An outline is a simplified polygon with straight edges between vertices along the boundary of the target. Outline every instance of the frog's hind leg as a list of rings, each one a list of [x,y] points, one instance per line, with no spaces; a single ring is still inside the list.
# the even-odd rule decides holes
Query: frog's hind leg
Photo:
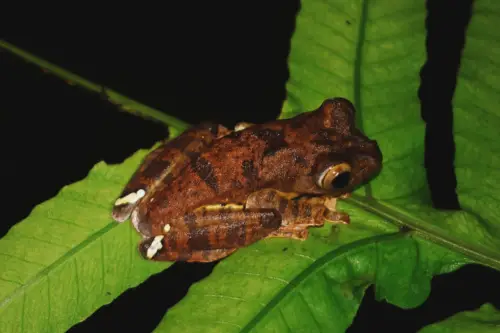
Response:
[[[305,220],[298,218],[290,224],[281,227],[277,230],[273,232],[267,237],[270,238],[276,237],[277,238],[290,238],[300,240],[306,240],[308,236],[308,227],[319,227],[323,226],[325,220],[332,223],[342,223],[346,224],[349,223],[349,216],[343,212],[339,212],[326,210],[323,216],[323,218],[319,218],[314,220]]]
[[[308,239],[308,227],[322,227],[326,221],[334,223],[349,223],[349,216],[342,212],[335,211],[336,199],[327,197],[306,197],[293,200],[289,194],[270,189],[266,189],[251,195],[247,201],[247,207],[259,206],[268,208],[274,207],[279,211],[282,216],[282,226],[277,230],[266,237],[270,238],[275,237],[289,238],[301,240]]]
[[[226,257],[227,257],[233,253],[238,249],[235,248],[233,249],[219,249],[209,250],[195,251],[190,254],[190,258],[185,260],[187,262],[197,262],[206,263],[215,261],[220,260]]]
[[[236,251],[237,249],[235,248],[233,249],[219,249],[209,250],[195,251],[191,253],[190,258],[185,260],[187,262],[205,262],[203,263],[216,261],[224,258],[230,255]]]
[[[166,251],[161,251],[161,249],[156,250],[156,248],[151,249],[152,244],[154,248],[154,245],[147,241],[143,241],[140,245],[140,251],[142,255],[146,254],[145,258],[154,260],[155,261],[172,261],[191,262],[195,262],[206,263],[216,261],[224,258],[230,255],[237,250],[237,248],[229,249],[221,249],[199,250],[188,252]],[[150,253],[151,259],[147,256],[148,248]],[[157,252],[153,254],[154,251],[158,251]]]
[[[180,221],[170,220],[163,228],[163,234],[144,239],[139,246],[139,250],[143,257],[157,261],[179,261],[202,262],[214,261],[229,255],[238,248],[246,246],[266,237],[281,226],[281,215],[274,209],[245,209],[232,207],[228,208],[213,207],[207,206],[179,217]]]

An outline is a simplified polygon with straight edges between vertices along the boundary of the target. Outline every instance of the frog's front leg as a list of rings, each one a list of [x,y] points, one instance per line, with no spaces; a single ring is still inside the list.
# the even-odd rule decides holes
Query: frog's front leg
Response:
[[[164,143],[147,155],[137,170],[133,175],[114,204],[112,214],[113,218],[118,222],[122,222],[128,219],[133,210],[144,197],[147,196],[155,185],[163,181],[168,175],[175,176],[177,172],[181,170],[183,165],[189,161],[189,156],[200,151],[212,143],[211,142],[215,139],[226,134],[230,131],[221,125],[208,123],[204,123],[190,128],[174,139]]]
[[[336,199],[328,197],[306,197],[293,200],[294,193],[282,193],[278,191],[270,189],[267,189],[251,194],[247,201],[247,207],[252,207],[256,206],[268,208],[274,208],[278,210],[282,216],[282,226],[277,230],[271,233],[268,237],[283,237],[303,240],[307,239],[308,233],[307,228],[317,226],[323,226],[325,221],[336,223],[349,223],[349,216],[345,213],[336,211]]]
[[[246,246],[266,237],[281,226],[281,215],[276,209],[260,208],[254,208],[246,209],[242,206],[228,205],[215,205],[202,207],[184,215],[170,220],[163,228],[163,234],[144,239],[138,247],[144,258],[161,261],[211,262],[227,256],[232,253],[238,248]]]

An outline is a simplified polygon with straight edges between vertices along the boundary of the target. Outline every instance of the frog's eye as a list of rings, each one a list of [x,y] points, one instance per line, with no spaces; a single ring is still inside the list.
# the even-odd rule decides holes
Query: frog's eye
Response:
[[[326,190],[338,190],[342,189],[348,185],[350,180],[351,172],[351,166],[346,163],[341,163],[339,164],[331,165],[322,172],[318,178],[318,185],[322,188]]]

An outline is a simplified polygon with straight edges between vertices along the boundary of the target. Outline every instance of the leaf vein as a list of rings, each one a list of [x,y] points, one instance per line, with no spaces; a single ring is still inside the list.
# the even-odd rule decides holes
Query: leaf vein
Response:
[[[330,11],[333,15],[336,14],[342,14],[339,16],[345,16],[352,21],[354,21],[355,20],[353,15],[347,12],[339,7],[334,5],[332,2],[328,1],[323,1],[322,3],[328,6],[331,11]],[[317,18],[315,17],[313,17],[313,18],[317,20]],[[318,20],[318,21],[322,21],[320,20]]]
[[[397,130],[403,128],[410,128],[419,126],[419,127],[424,125],[421,123],[412,123],[408,124],[408,120],[404,119],[403,121],[395,122],[397,123],[392,123],[387,127],[383,128],[378,131],[370,132],[370,136],[376,137],[374,136],[382,136],[387,133],[391,131]]]
[[[465,59],[468,62],[475,64],[487,64],[489,68],[490,67],[494,68],[495,71],[500,71],[500,64],[496,62],[492,61],[492,60],[489,56],[482,53],[477,52],[473,52],[469,50],[469,52],[468,53],[464,53],[461,59],[462,63]],[[469,55],[473,55],[473,57],[471,56]],[[470,68],[467,69],[470,70]]]
[[[73,313],[74,318],[73,322],[77,322],[78,315],[80,306],[80,284],[78,272],[77,258],[75,257],[74,256],[73,260],[75,271],[75,275],[76,293],[76,297],[75,295],[76,300],[76,304],[74,310],[74,315]]]
[[[410,30],[412,30],[412,32],[403,30],[401,30],[401,32],[391,34],[380,37],[368,39],[367,38],[366,42],[374,45],[369,45],[375,48],[378,48],[380,44],[387,41],[398,40],[402,39],[406,37],[414,39],[416,39],[415,35],[422,35],[423,38],[425,36],[424,35],[415,31],[421,30],[420,29],[420,27],[414,27],[416,28]]]
[[[23,294],[23,300],[21,310],[21,332],[24,333],[25,329],[25,316],[26,302],[26,298],[27,296],[25,291]]]
[[[381,59],[375,59],[367,61],[365,60],[363,64],[365,66],[371,66],[378,65],[376,66],[387,65],[392,65],[396,62],[400,60],[406,60],[407,62],[407,57],[410,57],[415,55],[414,51],[412,52],[405,49],[403,53],[399,54],[397,54]],[[418,73],[411,73],[415,75],[414,76],[418,77]]]
[[[65,200],[70,201],[77,202],[82,204],[89,205],[93,207],[108,211],[110,207],[106,207],[97,203],[97,201],[91,201],[85,200],[75,197],[70,193],[63,191],[59,192],[59,196]]]
[[[311,261],[315,261],[317,259],[303,254],[295,253],[294,251],[293,255],[296,256],[307,259]]]
[[[410,97],[407,96],[409,95],[405,95],[403,99],[399,100],[389,100],[385,103],[380,103],[382,102],[371,104],[373,105],[367,105],[365,102],[364,109],[376,108],[380,108],[381,109],[389,107],[393,108],[396,105],[400,104],[405,106],[406,107],[411,104],[412,105],[418,103],[418,100],[415,93],[414,95],[410,95]]]
[[[459,104],[455,107],[461,109],[465,112],[469,114],[470,114],[474,113],[471,111],[467,111],[469,110],[468,108],[472,107],[476,110],[479,111],[485,115],[496,119],[497,121],[500,120],[500,116],[476,104],[466,103],[456,103]],[[466,106],[464,107],[460,106],[460,104],[464,104]]]
[[[323,22],[316,20],[314,17],[310,16],[308,17],[311,19],[308,23],[308,24],[322,26],[328,29],[333,34],[341,38],[350,44],[355,44],[355,41],[349,38],[346,34],[342,32],[332,25],[327,24]],[[314,35],[308,34],[306,35],[302,35],[299,37],[303,37],[308,36],[307,39],[316,41],[317,42],[314,38]],[[312,28],[311,31],[315,31]]]
[[[236,327],[240,329],[242,328],[242,326],[238,324],[230,322],[218,320],[214,320],[213,322],[212,320],[212,323],[228,325]]]
[[[66,250],[71,248],[71,247],[64,245],[52,242],[45,239],[38,238],[26,235],[19,233],[16,234],[17,238],[21,238],[33,240],[48,244],[54,246],[60,247],[66,249]]]
[[[318,332],[321,332],[321,326],[314,315],[314,311],[311,308],[309,303],[305,298],[301,290],[299,290],[297,294],[298,294],[300,298],[305,305],[310,314],[310,316],[313,320],[318,330]]]
[[[401,18],[401,19],[406,21],[412,15],[421,15],[424,13],[425,9],[422,8],[422,4],[419,5],[421,6],[410,8],[405,7],[392,11],[388,11],[378,16],[371,17],[367,17],[367,23],[378,23],[375,21],[380,21],[390,19],[390,20],[394,20],[396,18]]]
[[[71,221],[67,220],[65,220],[49,216],[41,214],[41,211],[39,214],[41,215],[40,218],[44,218],[49,220],[59,222],[59,223],[71,225],[87,231],[93,231],[93,229],[88,228]]]
[[[411,75],[407,75],[399,76],[388,78],[384,80],[378,81],[374,81],[367,83],[361,83],[361,87],[364,88],[365,91],[374,86],[375,86],[375,89],[379,89],[381,85],[388,86],[395,85],[399,87],[403,84],[409,82],[407,81],[415,80],[415,82],[417,82],[419,78],[418,79],[418,74],[413,74]]]
[[[306,39],[308,40],[314,45],[319,47],[327,51],[331,55],[336,57],[341,60],[342,60],[347,64],[352,66],[353,65],[353,61],[349,59],[342,54],[336,49],[335,49],[330,46],[316,40],[311,37],[311,38]]]
[[[26,263],[35,265],[41,267],[46,267],[46,266],[40,263],[27,260],[23,258],[19,257],[6,253],[2,252],[0,255],[1,255],[15,259]]]
[[[46,275],[47,287],[47,307],[48,311],[47,316],[47,323],[46,327],[48,332],[53,331],[49,328],[51,328],[51,299],[50,294],[51,296],[50,289],[50,278],[49,280],[50,274],[48,274]],[[25,292],[25,290],[22,291]]]
[[[466,73],[463,72],[460,74],[460,78],[466,80],[473,82],[475,86],[480,85],[485,89],[494,93],[494,94],[498,94],[500,93],[500,89],[496,89],[498,88],[492,86],[486,82],[481,78],[476,76],[470,75]]]
[[[286,328],[287,328],[288,332],[293,332],[293,331],[290,326],[285,315],[283,314],[283,310],[280,308],[278,308],[278,311],[284,323]]]
[[[21,286],[23,285],[24,284],[18,281],[7,279],[3,277],[0,276],[0,280],[3,281],[19,285],[20,286]]]
[[[242,275],[254,276],[264,278],[278,281],[284,283],[282,284],[287,284],[290,282],[284,279],[272,276],[263,275],[263,274],[254,273],[237,271],[226,271],[229,273],[235,275],[241,274]]]
[[[209,297],[226,299],[235,300],[249,303],[254,302],[253,300],[249,300],[244,298],[233,296],[224,295],[220,294],[196,294],[197,296],[204,297]],[[255,301],[256,302],[263,307],[265,304]]]
[[[309,63],[306,65],[301,65],[300,67],[302,71],[308,70],[313,76],[318,76],[313,74],[315,74],[319,72],[320,76],[326,74],[333,77],[333,78],[338,79],[342,83],[347,85],[351,85],[352,84],[352,80],[343,77],[338,74],[320,66],[314,63]]]
[[[319,96],[324,96],[325,94],[325,92],[317,90],[309,85],[306,85],[300,82],[296,81],[292,81],[294,79],[290,79],[295,86],[300,89],[303,90],[307,90],[311,92],[313,92]],[[297,115],[295,114],[294,114],[292,115]]]
[[[104,252],[104,244],[102,238],[99,239],[100,247],[100,254],[101,258],[102,258],[100,267],[101,269],[101,277],[102,275],[101,282],[101,295],[104,294],[105,284],[105,272],[104,257],[105,259]]]

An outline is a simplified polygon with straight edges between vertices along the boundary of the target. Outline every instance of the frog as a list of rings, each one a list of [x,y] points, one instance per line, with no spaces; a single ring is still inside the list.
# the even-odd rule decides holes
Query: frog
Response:
[[[129,219],[142,238],[137,248],[143,258],[154,261],[213,262],[228,257],[240,248],[247,247],[263,239],[277,237],[303,241],[309,238],[309,228],[323,226],[327,223],[336,224],[350,224],[349,214],[336,209],[337,201],[348,198],[354,190],[368,183],[381,172],[383,157],[377,141],[369,138],[356,126],[356,111],[354,105],[344,97],[326,98],[317,109],[289,118],[279,119],[261,124],[240,122],[231,130],[221,124],[205,122],[190,128],[172,140],[166,140],[146,156],[114,203],[112,210],[112,218],[120,224]]]

